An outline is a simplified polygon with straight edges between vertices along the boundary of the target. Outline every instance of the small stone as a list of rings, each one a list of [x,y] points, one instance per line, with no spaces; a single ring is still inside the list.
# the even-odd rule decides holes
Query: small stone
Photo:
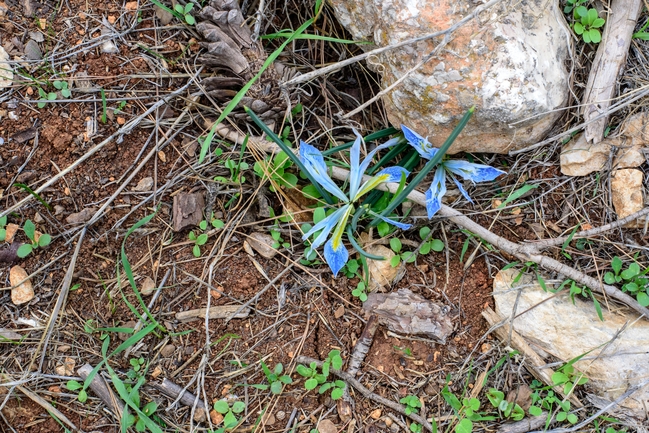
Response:
[[[31,39],[38,43],[40,43],[44,42],[44,37],[42,32],[36,31],[32,31],[28,33]]]
[[[14,241],[14,237],[20,227],[19,225],[13,223],[9,223],[5,228],[6,232],[5,238],[5,242],[10,244]]]
[[[389,428],[392,426],[393,422],[393,420],[389,417],[385,416],[387,417],[384,417],[382,421],[383,421],[385,425]]]
[[[140,287],[140,291],[141,295],[147,296],[152,294],[155,291],[156,287],[155,282],[151,278],[147,276],[142,282]]]
[[[34,219],[34,222],[38,224],[42,223],[45,220],[39,212],[36,212],[33,219]]]
[[[167,344],[161,349],[160,354],[163,358],[168,358],[172,356],[176,349],[176,347],[175,346],[171,344]]]
[[[276,419],[274,415],[272,413],[268,413],[264,416],[264,420],[265,424],[270,425],[272,425],[276,423]]]
[[[158,152],[158,156],[160,160],[164,163],[166,162],[166,156],[165,152],[161,150],[161,151]]]
[[[57,352],[64,353],[70,350],[71,348],[71,346],[67,345],[62,345],[57,347]]]
[[[120,124],[120,126],[125,124],[126,123],[126,119],[124,117],[120,117],[118,116],[116,120],[118,124],[119,126]]]
[[[107,54],[115,54],[119,52],[118,48],[112,41],[108,40],[102,43],[101,48],[101,52]]]
[[[74,376],[74,370],[76,363],[75,359],[66,356],[64,363],[60,364],[55,367],[55,371],[58,375],[63,376]]]
[[[109,15],[107,18],[107,20],[111,25],[115,23],[117,19],[116,16],[112,15]]]
[[[266,233],[254,232],[249,235],[248,240],[247,240],[250,246],[262,256],[266,258],[273,258],[277,254],[277,250],[271,246],[275,243],[273,237]]]
[[[380,409],[375,409],[370,413],[370,417],[375,420],[378,420],[382,415],[382,410]]]
[[[210,410],[210,418],[212,423],[216,426],[220,425],[223,421],[224,416],[218,412],[214,410]]]
[[[565,145],[563,146],[560,157],[560,163],[561,171],[564,175],[575,176],[584,176],[602,169],[608,161],[610,153],[610,145],[606,140],[596,144],[588,143],[583,133],[575,137]]]
[[[172,20],[173,16],[171,13],[157,5],[154,6],[156,16],[159,20],[161,25],[166,26],[164,25],[168,25]]]
[[[368,253],[384,257],[386,260],[368,260],[368,264],[370,279],[369,291],[373,291],[389,287],[397,276],[398,272],[398,267],[392,267],[390,262],[395,253],[390,249],[382,245],[375,244],[370,246],[365,249]]]
[[[318,425],[318,432],[321,433],[338,433],[338,429],[334,423],[328,419],[323,419]]]
[[[35,61],[36,60],[41,60],[43,57],[41,50],[37,42],[31,39],[25,44],[24,51],[25,57],[29,60]]]
[[[618,219],[624,218],[643,209],[644,205],[643,194],[643,172],[636,169],[621,169],[613,172],[611,179],[611,186],[612,200]],[[638,227],[638,221],[631,221],[626,227]],[[643,226],[645,221],[642,221]]]
[[[89,221],[97,210],[98,209],[92,208],[87,208],[77,213],[70,214],[66,219],[66,223],[73,225],[81,224]]]
[[[153,178],[151,177],[148,177],[141,179],[138,183],[133,189],[133,191],[140,192],[146,192],[151,190],[153,186],[154,182]]]
[[[345,313],[345,309],[343,305],[341,305],[335,310],[334,315],[334,317],[337,319],[341,318]]]
[[[138,6],[138,2],[136,1],[130,1],[132,2],[127,2],[125,5],[125,9],[128,11],[133,11],[137,10]]]
[[[127,339],[133,335],[132,333],[128,332],[118,332],[118,338],[123,341],[127,340]],[[128,328],[132,329],[136,326],[136,322],[132,320],[124,323],[119,326],[122,328]]]
[[[59,205],[55,205],[54,208],[54,215],[56,216],[62,214],[65,210],[65,208],[63,206]]]
[[[20,305],[28,302],[34,298],[34,292],[31,280],[27,279],[29,274],[20,266],[13,266],[10,271],[10,282],[11,286],[16,286],[11,289],[11,296],[12,302],[16,305]]]
[[[286,415],[286,413],[285,412],[280,410],[275,415],[276,419],[281,421],[285,419]]]
[[[161,375],[163,371],[162,370],[162,369],[158,364],[154,369],[151,375],[154,379]]]
[[[0,89],[10,87],[13,83],[14,76],[12,66],[8,63],[10,59],[8,54],[2,46],[0,46]]]

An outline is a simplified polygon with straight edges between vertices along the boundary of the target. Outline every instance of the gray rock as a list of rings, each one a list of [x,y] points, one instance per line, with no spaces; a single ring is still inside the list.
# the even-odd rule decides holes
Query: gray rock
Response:
[[[94,215],[97,210],[96,208],[87,208],[77,213],[70,214],[66,219],[66,223],[73,225],[82,224],[90,220],[90,218]]]
[[[572,32],[565,26],[563,14],[556,5],[549,7],[544,0],[530,0],[521,8],[515,0],[505,0],[464,25],[452,34],[452,39],[442,51],[410,75],[384,98],[388,119],[395,125],[404,124],[426,137],[435,146],[441,145],[466,111],[472,106],[476,107],[475,115],[451,148],[451,154],[462,151],[504,153],[536,143],[546,135],[558,117],[569,96],[569,73],[565,66]],[[381,47],[444,30],[475,10],[477,2],[441,0],[435,2],[419,0],[331,0],[336,16],[356,40],[368,40]],[[381,75],[382,87],[387,87],[403,77],[441,42],[441,37],[384,52],[369,59],[368,65]],[[375,47],[364,45],[367,50]]]
[[[612,202],[619,220],[643,209],[644,205],[643,192],[643,171],[636,169],[620,169],[613,172],[611,178],[611,186]],[[626,227],[644,227],[644,219],[628,223]]]
[[[35,61],[36,60],[40,60],[43,58],[41,50],[37,42],[31,39],[25,44],[24,51],[25,57],[29,60]]]
[[[153,178],[151,177],[148,177],[141,179],[138,183],[133,189],[133,191],[140,192],[146,192],[151,190],[153,186],[154,182]]]
[[[8,63],[9,59],[9,55],[1,45],[0,48],[0,89],[9,87],[13,84],[13,80],[14,76],[12,66]]]
[[[649,374],[649,366],[646,355],[649,351],[649,321],[637,319],[636,313],[618,308],[609,313],[602,304],[605,321],[600,321],[592,301],[585,302],[577,295],[574,306],[567,291],[559,295],[543,291],[532,275],[524,275],[515,285],[513,281],[520,271],[513,269],[508,269],[497,274],[494,280],[493,289],[496,311],[502,319],[516,316],[513,322],[513,328],[530,342],[533,349],[543,357],[549,354],[565,363],[585,354],[584,358],[574,364],[575,368],[589,378],[588,391],[594,392],[599,399],[613,401],[630,387],[645,381]],[[642,421],[646,417],[644,402],[649,401],[649,388],[644,387],[622,402],[620,407],[627,415],[631,414]]]

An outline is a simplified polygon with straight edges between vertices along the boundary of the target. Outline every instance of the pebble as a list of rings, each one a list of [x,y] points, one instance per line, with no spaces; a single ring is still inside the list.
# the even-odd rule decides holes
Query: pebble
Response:
[[[75,359],[66,356],[64,363],[60,364],[55,367],[55,371],[58,375],[63,376],[74,376],[74,370],[76,363]]]
[[[108,40],[104,42],[101,46],[101,52],[107,54],[115,54],[119,52],[118,48],[113,42]]]
[[[168,358],[174,354],[176,348],[175,346],[171,344],[167,344],[161,349],[160,354],[163,358]]]
[[[16,305],[20,305],[31,301],[34,297],[34,292],[31,280],[28,279],[21,284],[11,290],[11,296],[12,302]],[[11,286],[15,286],[19,283],[27,278],[28,276],[27,272],[20,266],[13,266],[10,271],[10,282]]]
[[[217,426],[221,424],[223,421],[224,416],[216,411],[215,410],[211,410],[210,413],[210,418],[212,423]]]
[[[328,419],[323,419],[318,425],[318,432],[321,433],[338,433],[338,429],[334,423]]]
[[[276,419],[281,421],[285,419],[286,415],[286,413],[285,412],[280,410],[275,415]]]
[[[382,410],[380,409],[376,409],[370,413],[370,417],[375,420],[378,420],[382,415]]]
[[[71,349],[71,346],[67,345],[62,345],[57,347],[57,352],[65,353]]]
[[[42,52],[36,41],[31,39],[25,44],[24,51],[25,57],[29,60],[41,60],[43,57]]]
[[[161,25],[165,26],[171,22],[173,18],[173,15],[166,10],[156,5],[154,7],[156,16],[159,20]]]
[[[5,235],[5,242],[6,242],[10,244],[13,242],[15,234],[16,234],[19,228],[18,224],[10,223],[5,227],[6,234]]]
[[[87,222],[93,216],[97,209],[93,208],[86,208],[79,212],[71,214],[66,218],[66,222],[73,225],[80,224]]]
[[[141,179],[138,183],[133,189],[133,191],[140,192],[146,192],[151,190],[153,186],[154,182],[153,178],[151,177],[148,177]]]
[[[153,293],[156,288],[155,282],[149,277],[146,277],[142,282],[140,287],[140,291],[141,295],[147,296]]]
[[[45,220],[39,212],[36,212],[33,219],[34,219],[34,222],[38,224],[42,223]]]
[[[59,215],[63,213],[65,209],[63,206],[59,205],[55,205],[54,208],[54,216]]]
[[[274,257],[278,252],[272,246],[275,241],[270,234],[257,232],[252,232],[249,236],[248,240],[244,242],[244,248],[246,243],[256,251],[262,256],[269,259]]]

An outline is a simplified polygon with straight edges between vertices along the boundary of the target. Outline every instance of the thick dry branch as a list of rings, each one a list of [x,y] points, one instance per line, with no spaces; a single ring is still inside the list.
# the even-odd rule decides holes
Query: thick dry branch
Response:
[[[330,369],[330,372],[337,376],[358,391],[366,398],[370,399],[408,417],[428,430],[432,432],[432,425],[425,419],[419,415],[414,413],[407,415],[405,412],[405,405],[401,404],[389,399],[379,396],[371,391],[349,374],[340,370]],[[310,364],[314,362],[320,367],[322,366],[322,362],[306,356],[298,356],[295,360],[299,363]]]
[[[209,411],[209,409],[205,402],[189,391],[184,391],[182,387],[171,381],[166,378],[164,378],[161,384],[154,384],[155,387],[168,396],[174,399],[179,399],[180,403],[191,408],[196,404],[197,408],[193,419],[198,422],[204,421]]]
[[[115,414],[118,419],[121,419],[124,409],[124,404],[121,399],[118,398],[100,375],[96,374],[93,378],[89,386],[95,395],[100,398],[105,405]],[[89,376],[93,369],[93,368],[90,364],[86,364],[77,369],[77,372],[81,378],[85,380]]]
[[[248,316],[250,309],[248,308],[242,308],[238,305],[226,305],[211,307],[208,314],[209,319],[221,319],[244,318]],[[205,308],[201,308],[177,313],[175,314],[176,319],[182,322],[187,322],[201,319],[205,319],[205,315],[209,311]]]
[[[613,0],[610,4],[610,12],[605,27],[602,41],[599,45],[596,56],[589,74],[589,78],[583,100],[583,114],[586,122],[608,109],[615,94],[617,79],[625,63],[635,25],[637,21],[643,4],[643,0]],[[585,137],[590,142],[597,143],[601,141],[608,121],[608,117],[603,117],[585,127]]]

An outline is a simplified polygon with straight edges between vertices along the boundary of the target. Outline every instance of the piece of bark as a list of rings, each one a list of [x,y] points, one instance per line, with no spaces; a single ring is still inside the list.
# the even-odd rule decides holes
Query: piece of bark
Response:
[[[196,402],[196,410],[194,416],[194,421],[199,422],[203,422],[206,418],[207,414],[209,410],[205,402],[188,391],[183,391],[183,387],[180,386],[166,378],[164,378],[161,384],[154,384],[155,387],[168,396],[176,400],[180,395],[180,403],[191,408]]]
[[[363,309],[369,313],[377,315],[379,322],[394,332],[409,335],[413,334],[424,335],[443,344],[453,329],[450,319],[442,307],[406,289],[400,289],[395,293],[385,294],[371,293],[363,304]]]
[[[36,135],[38,131],[38,127],[31,127],[27,129],[14,134],[11,137],[12,140],[18,142],[16,143],[21,144],[34,138],[35,138]]]
[[[608,109],[615,94],[617,80],[625,63],[635,26],[643,4],[643,0],[611,0],[610,9],[605,26],[602,40],[599,45],[590,73],[583,101],[583,113],[585,123]],[[605,129],[608,122],[608,116],[587,125],[584,133],[588,142],[599,143],[603,138]]]
[[[173,227],[176,232],[183,230],[184,228],[194,226],[198,224],[203,220],[204,198],[202,193],[195,193],[191,194],[183,193],[174,196],[173,205]]]
[[[212,319],[237,318],[244,318],[249,315],[250,309],[246,308],[234,315],[232,314],[239,310],[240,306],[236,305],[226,305],[224,306],[217,306],[209,308],[209,318]],[[186,322],[195,320],[204,319],[207,309],[203,308],[191,310],[177,313],[175,314],[176,319],[182,322]]]
[[[539,368],[547,363],[533,350],[522,336],[515,331],[511,329],[509,323],[501,323],[504,319],[497,313],[490,308],[488,308],[481,313],[491,327],[499,325],[494,331],[496,335],[502,343],[522,353],[525,357],[525,364],[528,370],[531,374],[542,382],[548,385],[553,385],[552,375],[555,373],[551,368]],[[574,405],[579,408],[583,408],[583,403],[572,393],[569,398]],[[567,397],[561,386],[555,386],[553,390],[564,398]]]
[[[12,264],[18,261],[19,257],[17,255],[17,251],[22,244],[21,242],[12,242],[9,247],[4,249],[0,250],[0,263]]]
[[[374,336],[379,324],[377,316],[371,313],[366,323],[361,335],[356,343],[348,365],[347,373],[354,377],[359,370],[361,365],[370,349]]]
[[[89,386],[90,388],[119,419],[121,419],[124,409],[124,404],[121,399],[118,398],[100,375],[96,374],[93,378]],[[93,368],[90,364],[86,364],[77,369],[77,372],[81,378],[85,380],[93,370]]]

